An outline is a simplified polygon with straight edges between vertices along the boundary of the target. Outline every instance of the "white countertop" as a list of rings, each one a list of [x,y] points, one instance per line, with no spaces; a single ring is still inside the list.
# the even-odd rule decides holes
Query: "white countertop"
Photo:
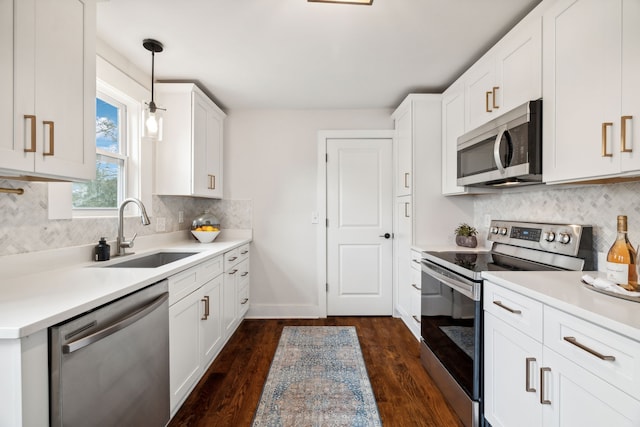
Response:
[[[602,273],[592,272],[558,271],[532,272],[506,272],[491,271],[482,273],[482,277],[494,283],[542,302],[548,305],[569,313],[636,340],[640,342],[640,303],[626,300],[599,293],[585,287],[580,280],[582,275],[588,274],[594,277],[605,277]]]
[[[144,250],[123,258],[114,258],[106,262],[83,262],[61,268],[19,275],[5,279],[0,282],[0,339],[12,339],[24,337],[154,283],[203,261],[251,241],[251,237],[233,237],[223,238],[222,234],[212,243],[202,244],[192,239],[187,239],[186,234],[183,240],[169,243],[159,247]],[[155,268],[99,268],[111,264],[124,261],[166,249],[177,252],[198,252],[198,254]],[[38,269],[37,254],[31,257],[31,271]]]

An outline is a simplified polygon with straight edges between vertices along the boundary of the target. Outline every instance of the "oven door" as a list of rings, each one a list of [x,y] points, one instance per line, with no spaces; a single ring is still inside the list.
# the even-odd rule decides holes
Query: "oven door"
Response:
[[[464,392],[475,409],[469,410],[466,404],[464,413],[473,412],[473,418],[478,417],[479,405],[481,400],[482,310],[481,294],[482,282],[472,281],[427,260],[422,260],[421,335],[425,349],[430,353],[428,357],[435,357],[450,376]],[[451,386],[438,384],[441,390]]]

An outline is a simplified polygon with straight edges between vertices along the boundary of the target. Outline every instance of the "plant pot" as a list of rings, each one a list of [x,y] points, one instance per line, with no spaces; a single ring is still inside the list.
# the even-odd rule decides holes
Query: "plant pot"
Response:
[[[473,248],[477,247],[477,240],[476,236],[456,236],[455,240],[457,245],[459,246]]]

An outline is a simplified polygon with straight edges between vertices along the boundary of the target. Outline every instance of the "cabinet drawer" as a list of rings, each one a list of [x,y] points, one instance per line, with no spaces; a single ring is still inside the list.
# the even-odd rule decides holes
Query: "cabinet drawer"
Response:
[[[240,262],[240,248],[236,248],[224,253],[224,271],[227,271]]]
[[[169,302],[169,306],[179,301],[194,291],[203,284],[201,277],[203,274],[201,265],[198,265],[172,276],[168,277]]]
[[[238,249],[239,261],[242,261],[249,258],[250,250],[250,243],[249,245],[248,243],[244,245],[239,247]]]
[[[581,366],[585,369],[629,394],[636,396],[640,395],[640,343],[592,323],[556,309],[545,306],[544,344],[561,355]]]
[[[238,271],[238,280],[242,283],[246,281],[247,281],[248,283],[250,274],[249,267],[249,260],[244,260],[235,267]]]
[[[484,310],[493,314],[524,333],[541,342],[543,337],[543,304],[523,295],[498,286],[485,280],[484,285]]]
[[[239,316],[242,317],[248,310],[250,301],[249,286],[248,281],[245,286],[241,285],[239,289],[238,295],[239,309]]]
[[[224,272],[223,256],[218,256],[206,261],[201,264],[202,272],[202,281],[206,282],[214,278]]]

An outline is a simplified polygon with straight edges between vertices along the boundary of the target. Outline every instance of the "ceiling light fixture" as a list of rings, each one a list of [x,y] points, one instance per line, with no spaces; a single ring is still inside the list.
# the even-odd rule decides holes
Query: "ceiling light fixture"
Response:
[[[151,101],[145,104],[149,107],[145,109],[144,120],[144,128],[143,137],[150,138],[159,141],[162,139],[162,122],[163,118],[161,112],[167,110],[162,108],[157,107],[154,101],[154,71],[155,53],[159,53],[163,51],[163,45],[158,41],[151,39],[143,39],[143,47],[152,53],[151,86]]]
[[[355,4],[358,5],[372,5],[373,1],[374,0],[306,0],[309,2],[330,3]]]

